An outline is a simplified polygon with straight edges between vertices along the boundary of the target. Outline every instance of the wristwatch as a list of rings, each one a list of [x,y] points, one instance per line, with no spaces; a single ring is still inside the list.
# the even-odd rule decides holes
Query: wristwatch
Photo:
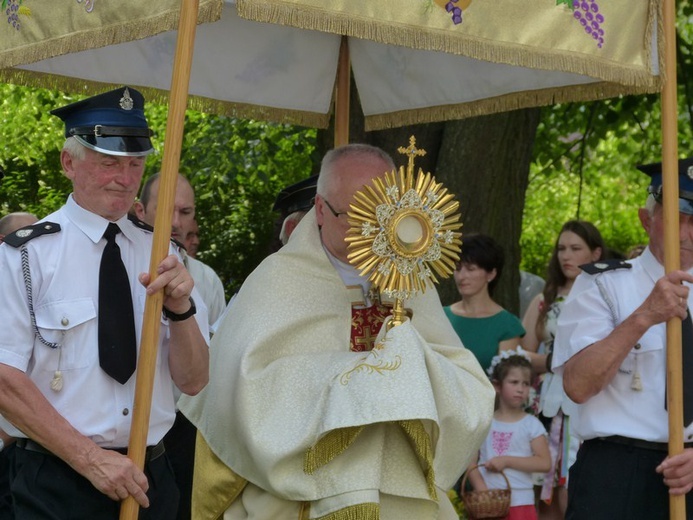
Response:
[[[191,307],[184,313],[180,314],[174,313],[165,307],[164,306],[162,310],[164,316],[170,321],[183,321],[187,319],[196,314],[196,307],[194,301],[192,297],[190,297],[189,300]]]

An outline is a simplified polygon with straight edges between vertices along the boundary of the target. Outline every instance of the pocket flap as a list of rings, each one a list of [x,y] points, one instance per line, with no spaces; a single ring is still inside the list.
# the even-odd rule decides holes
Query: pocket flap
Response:
[[[68,330],[84,323],[96,317],[96,311],[94,303],[91,298],[78,298],[80,299],[65,300],[47,303],[35,308],[36,323],[39,328],[57,330]]]

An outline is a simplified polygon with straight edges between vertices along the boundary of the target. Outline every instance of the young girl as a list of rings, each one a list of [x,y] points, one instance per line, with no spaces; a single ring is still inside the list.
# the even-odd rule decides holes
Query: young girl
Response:
[[[511,506],[506,520],[537,520],[537,515],[534,503],[532,472],[544,472],[549,470],[551,462],[545,428],[537,418],[524,411],[529,397],[531,381],[531,361],[519,346],[516,350],[507,350],[494,357],[489,371],[497,396],[497,404],[490,432],[481,447],[479,459],[480,471],[470,470],[469,481],[476,490],[499,489],[508,487],[506,481],[500,473],[502,470],[510,483],[511,493]]]

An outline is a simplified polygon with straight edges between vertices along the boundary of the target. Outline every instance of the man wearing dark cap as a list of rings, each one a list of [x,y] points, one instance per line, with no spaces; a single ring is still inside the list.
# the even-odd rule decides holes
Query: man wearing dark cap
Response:
[[[281,230],[279,236],[282,245],[286,244],[291,234],[300,221],[307,213],[313,205],[316,192],[317,181],[318,175],[314,175],[282,189],[277,196],[272,210],[280,212],[283,219]]]
[[[693,404],[684,393],[684,453],[667,457],[667,445],[669,438],[666,404],[666,322],[676,316],[682,319],[684,378],[693,379],[693,366],[686,368],[687,351],[693,348],[693,327],[686,313],[693,303],[688,284],[693,283],[693,158],[679,161],[679,231],[681,269],[665,275],[661,164],[637,167],[652,177],[646,205],[638,211],[641,222],[649,237],[649,245],[638,258],[627,261],[602,262],[582,267],[584,272],[577,278],[558,320],[558,332],[554,346],[553,369],[562,374],[566,394],[580,405],[572,421],[577,435],[584,440],[569,474],[567,519],[579,520],[622,519],[669,519],[669,494],[686,494],[688,518],[693,518],[693,501],[690,493],[693,483]]]
[[[73,191],[63,207],[33,226],[8,235],[0,249],[0,300],[4,325],[13,332],[0,338],[0,427],[18,439],[12,474],[12,489],[16,519],[117,519],[121,500],[131,496],[142,506],[140,518],[168,520],[175,517],[178,494],[161,440],[175,418],[174,385],[187,394],[197,394],[208,381],[207,317],[202,303],[196,311],[194,283],[174,251],[160,263],[154,281],[148,273],[153,235],[126,217],[139,188],[146,156],[153,151],[140,93],[131,88],[121,88],[52,111],[66,123],[66,141],[60,156],[65,175],[72,181]],[[164,299],[144,471],[140,471],[125,454],[130,435],[136,376],[136,363],[146,296],[162,290]]]

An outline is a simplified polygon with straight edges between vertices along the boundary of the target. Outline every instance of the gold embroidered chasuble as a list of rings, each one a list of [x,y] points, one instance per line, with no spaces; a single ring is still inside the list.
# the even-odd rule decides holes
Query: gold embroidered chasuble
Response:
[[[321,246],[314,210],[304,218],[284,248],[264,261],[245,282],[230,312],[211,342],[210,384],[198,397],[183,397],[180,407],[199,429],[193,509],[195,519],[218,519],[234,498],[225,518],[247,518],[248,510],[261,504],[280,503],[279,510],[288,512],[280,518],[347,518],[361,510],[365,518],[398,519],[404,516],[435,519],[451,511],[445,492],[456,481],[484,439],[492,417],[494,390],[472,354],[463,347],[444,314],[434,289],[407,302],[413,313],[413,320],[391,330],[382,347],[368,352],[349,351],[352,323],[351,302],[349,292]],[[219,468],[220,461],[247,482],[235,480],[232,474],[210,478],[209,467]],[[430,469],[425,462],[426,442],[432,458]],[[219,481],[228,482],[226,495],[222,496]],[[276,519],[268,504],[266,519]],[[337,440],[338,449],[331,451],[330,442]]]

